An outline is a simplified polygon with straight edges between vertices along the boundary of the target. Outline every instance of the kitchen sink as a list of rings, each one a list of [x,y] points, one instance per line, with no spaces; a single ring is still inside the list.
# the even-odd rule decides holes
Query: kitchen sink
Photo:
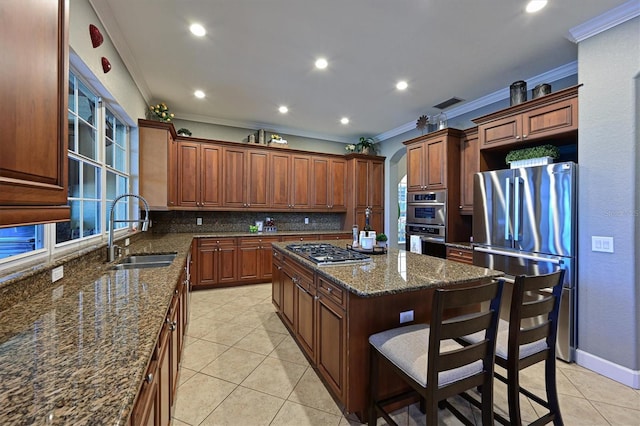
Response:
[[[131,269],[153,268],[170,266],[178,253],[174,253],[152,254],[138,254],[125,257],[118,263],[110,267],[110,269],[120,270]]]

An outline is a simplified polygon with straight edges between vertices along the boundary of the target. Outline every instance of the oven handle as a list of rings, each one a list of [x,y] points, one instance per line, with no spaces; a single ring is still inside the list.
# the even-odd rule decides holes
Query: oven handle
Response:
[[[424,236],[421,235],[421,240],[430,242],[444,244],[445,242],[443,238],[439,238]]]

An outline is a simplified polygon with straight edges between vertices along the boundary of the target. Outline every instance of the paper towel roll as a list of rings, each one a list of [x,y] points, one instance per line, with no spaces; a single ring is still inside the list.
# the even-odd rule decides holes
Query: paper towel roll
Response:
[[[420,236],[416,235],[411,235],[410,238],[410,251],[416,253],[422,254],[422,242]]]

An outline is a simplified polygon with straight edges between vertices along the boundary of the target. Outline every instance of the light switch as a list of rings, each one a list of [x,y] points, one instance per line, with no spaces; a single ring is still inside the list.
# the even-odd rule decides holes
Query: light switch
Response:
[[[405,311],[400,313],[400,321],[401,325],[403,323],[410,322],[414,320],[414,311],[412,310],[408,310],[410,311]]]
[[[196,224],[198,225],[202,225],[203,223],[201,216],[200,218],[199,216],[196,220]]]
[[[614,253],[614,244],[613,237],[597,236],[592,236],[592,251],[597,252],[603,252]]]

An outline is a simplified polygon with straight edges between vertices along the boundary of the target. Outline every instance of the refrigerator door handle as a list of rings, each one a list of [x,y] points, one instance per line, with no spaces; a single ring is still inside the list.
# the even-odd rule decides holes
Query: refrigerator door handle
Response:
[[[492,254],[500,255],[510,257],[519,258],[541,262],[545,262],[554,264],[559,265],[563,264],[563,259],[551,258],[545,257],[527,254],[520,254],[507,251],[498,250],[494,249],[490,249],[476,246],[474,249],[476,251]]]
[[[518,176],[514,180],[514,185],[515,189],[514,194],[515,194],[514,205],[514,232],[513,241],[519,241],[520,228],[520,224],[522,211],[520,203],[520,190],[521,180]]]
[[[504,229],[505,240],[511,240],[509,230],[510,220],[511,200],[510,193],[511,195],[510,186],[510,178],[506,178],[505,183],[505,194],[506,198],[505,209],[505,231]]]

